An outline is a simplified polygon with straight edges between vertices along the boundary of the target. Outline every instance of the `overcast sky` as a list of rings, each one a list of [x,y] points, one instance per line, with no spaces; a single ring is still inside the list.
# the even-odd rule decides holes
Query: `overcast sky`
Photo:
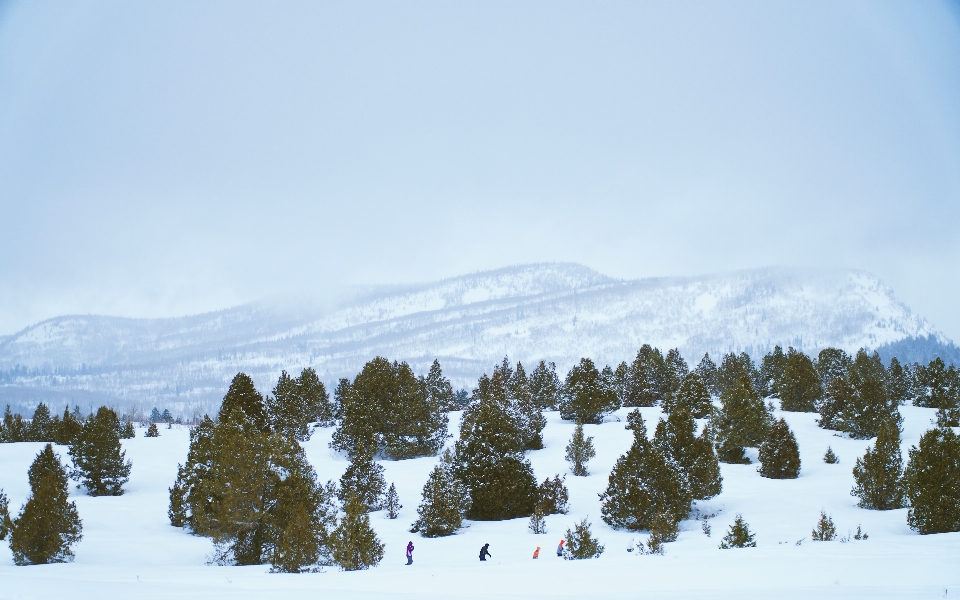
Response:
[[[161,317],[217,309],[276,293],[307,292],[321,296],[344,284],[415,282],[532,261],[576,261],[617,277],[688,275],[769,265],[850,267],[871,271],[893,286],[898,296],[954,340],[960,341],[960,14],[957,2],[678,2],[642,3],[483,2],[295,3],[177,2],[0,2],[0,335],[69,312]]]

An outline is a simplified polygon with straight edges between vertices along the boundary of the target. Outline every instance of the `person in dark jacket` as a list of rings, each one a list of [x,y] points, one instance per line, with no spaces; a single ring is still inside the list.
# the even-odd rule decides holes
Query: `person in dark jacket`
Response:
[[[562,558],[563,554],[563,548],[565,541],[566,540],[561,539],[557,548],[557,556]]]
[[[407,561],[406,565],[411,565],[413,561],[412,560],[413,553],[414,547],[412,541],[409,541],[406,549],[406,553]]]
[[[482,546],[479,557],[481,561],[486,561],[486,557],[489,556],[493,557],[492,556],[488,551],[489,545],[490,544],[486,543]]]

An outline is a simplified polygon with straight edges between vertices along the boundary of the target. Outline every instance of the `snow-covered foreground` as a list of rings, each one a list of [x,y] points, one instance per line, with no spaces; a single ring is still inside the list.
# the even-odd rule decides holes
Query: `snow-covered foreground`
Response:
[[[724,492],[716,498],[696,505],[694,513],[711,514],[712,536],[706,537],[698,520],[684,521],[678,541],[667,545],[666,556],[639,556],[626,548],[647,536],[609,529],[601,520],[597,494],[603,491],[613,462],[629,447],[632,433],[622,427],[626,408],[602,425],[585,426],[598,449],[587,478],[567,476],[571,514],[547,516],[548,535],[531,535],[525,519],[491,523],[473,522],[457,536],[427,540],[407,531],[416,514],[420,491],[436,458],[384,462],[388,481],[394,481],[404,506],[397,521],[374,512],[372,522],[387,551],[382,564],[368,571],[345,573],[329,568],[323,573],[293,575],[269,574],[269,567],[217,567],[204,564],[212,544],[169,525],[166,515],[168,489],[188,449],[188,430],[160,428],[161,438],[123,440],[134,469],[124,497],[92,498],[72,490],[85,529],[72,564],[16,567],[6,544],[0,542],[0,598],[217,598],[314,597],[337,598],[520,598],[543,597],[598,598],[946,598],[960,595],[960,533],[920,536],[906,527],[906,509],[882,512],[859,509],[850,493],[853,463],[870,442],[845,439],[815,426],[815,414],[783,413],[798,439],[803,464],[800,479],[781,481],[760,478],[755,465],[722,465]],[[10,497],[11,509],[17,510],[28,494],[27,470],[42,443],[0,444],[0,485]],[[549,412],[544,450],[528,453],[539,479],[568,471],[562,455],[574,427]],[[554,552],[566,529],[587,515],[606,551],[598,560],[562,561]],[[304,445],[322,480],[339,478],[348,463],[326,447],[333,429],[324,429]],[[848,543],[809,541],[821,508],[831,514],[842,536],[861,525],[870,539]],[[758,538],[756,549],[718,550],[717,545],[737,512],[742,514]],[[934,410],[904,406],[904,453],[931,426]],[[405,566],[404,547],[411,538],[416,546],[413,566]],[[651,435],[661,411],[642,408]],[[827,466],[821,459],[830,444],[842,462]],[[488,541],[493,558],[486,563],[478,562],[479,547]],[[451,414],[451,433],[456,433],[460,414]],[[537,545],[542,546],[539,561],[530,558]],[[65,461],[67,448],[56,448]]]

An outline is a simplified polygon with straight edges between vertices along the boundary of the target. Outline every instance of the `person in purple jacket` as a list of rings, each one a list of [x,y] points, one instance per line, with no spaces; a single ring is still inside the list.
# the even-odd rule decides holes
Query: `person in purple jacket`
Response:
[[[414,546],[412,542],[413,541],[409,541],[406,548],[406,553],[407,561],[406,565],[411,565],[413,561],[412,557],[413,557]]]

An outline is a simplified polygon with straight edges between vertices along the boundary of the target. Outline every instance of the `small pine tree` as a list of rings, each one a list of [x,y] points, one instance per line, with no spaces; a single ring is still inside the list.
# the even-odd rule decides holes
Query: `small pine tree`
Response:
[[[902,477],[903,471],[903,461],[901,452],[899,431],[895,423],[889,422],[880,429],[874,448],[868,448],[864,456],[857,459],[853,472],[855,483],[850,495],[859,498],[858,506],[869,509],[886,510],[901,508],[903,504],[904,494]]]
[[[590,529],[591,524],[586,517],[581,522],[576,523],[573,530],[567,529],[565,536],[567,543],[563,551],[563,558],[567,560],[575,560],[597,558],[604,552],[604,546],[600,544],[598,540],[592,536]]]
[[[534,511],[530,518],[528,525],[528,529],[535,534],[543,534],[547,533],[545,517],[541,507],[539,505],[534,508]]]
[[[734,522],[730,527],[726,536],[723,537],[719,548],[722,549],[756,547],[755,534],[750,532],[748,524],[743,520],[742,515],[737,514]]]
[[[32,419],[26,430],[26,439],[29,441],[41,442],[54,441],[53,423],[51,419],[51,414],[47,406],[41,402],[37,406]]]
[[[571,465],[572,474],[575,476],[587,476],[589,473],[587,468],[587,464],[596,454],[592,441],[593,437],[585,437],[582,423],[578,422],[570,441],[566,448],[565,460]]]
[[[10,546],[16,565],[42,564],[68,562],[74,557],[70,547],[82,539],[82,525],[73,502],[68,501],[67,474],[51,444],[47,444],[30,467],[28,475],[31,489],[31,494],[16,520],[9,522],[11,533]]]
[[[364,570],[377,565],[383,558],[384,546],[377,537],[370,525],[370,521],[364,502],[351,496],[344,505],[344,514],[339,524],[332,534],[330,542],[333,561],[344,571]]]
[[[362,504],[367,512],[380,510],[383,506],[384,495],[386,486],[383,466],[375,462],[369,455],[362,454],[356,456],[352,461],[341,478],[338,494],[338,498],[345,503],[351,498]]]
[[[95,416],[87,421],[69,451],[74,464],[73,479],[81,480],[90,496],[117,496],[123,494],[122,485],[128,481],[131,468],[131,461],[124,461],[125,453],[121,448],[117,415],[113,410],[106,407],[100,407]]]
[[[814,541],[833,541],[836,537],[836,529],[831,517],[827,515],[824,511],[821,511],[819,520],[815,528],[812,530],[811,537]]]
[[[836,454],[835,454],[829,445],[823,459],[825,463],[830,464],[838,464],[840,461]]]
[[[402,506],[399,501],[399,498],[394,483],[391,482],[386,494],[384,501],[384,508],[386,509],[388,518],[395,519],[399,516],[399,510]]]
[[[801,464],[797,442],[794,435],[782,417],[771,426],[766,439],[759,447],[759,458],[761,465],[757,470],[763,477],[775,479],[793,479],[799,476]]]
[[[556,474],[553,479],[547,478],[537,487],[537,499],[536,506],[543,515],[560,514],[566,514],[569,510],[569,493],[565,483],[565,474],[563,478]]]
[[[960,531],[960,438],[952,429],[939,427],[928,431],[921,437],[918,448],[914,445],[909,451],[909,460],[904,476],[906,492],[911,507],[907,518],[908,526],[922,534],[928,534]]]
[[[654,517],[651,523],[650,532],[646,545],[646,552],[650,554],[665,555],[665,549],[664,544],[675,541],[679,534],[679,524],[666,514],[661,514]]]
[[[9,515],[9,501],[2,488],[0,488],[0,541],[4,541],[12,529],[12,522]]]
[[[440,463],[434,467],[423,488],[422,501],[417,510],[419,519],[411,526],[411,532],[419,532],[425,537],[438,537],[452,535],[462,527],[462,523],[471,504],[471,500],[466,486],[457,479],[453,470],[453,457],[448,449],[441,458]]]
[[[135,429],[134,425],[132,421],[125,421],[121,427],[118,433],[121,439],[130,439],[135,438]]]
[[[145,437],[159,437],[159,432],[156,423],[151,423],[148,428],[145,434]]]

